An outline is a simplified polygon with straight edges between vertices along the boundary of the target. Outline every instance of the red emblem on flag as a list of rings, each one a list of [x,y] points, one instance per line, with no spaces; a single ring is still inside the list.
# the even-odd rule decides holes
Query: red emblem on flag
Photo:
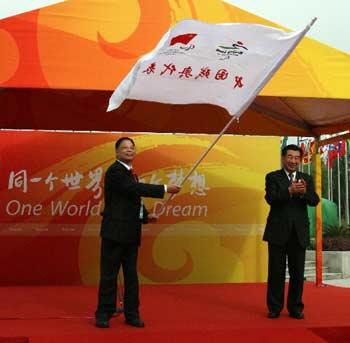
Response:
[[[170,42],[170,46],[172,46],[178,43],[180,43],[186,45],[196,36],[198,35],[194,33],[189,33],[187,34],[179,35],[175,37],[172,38]]]

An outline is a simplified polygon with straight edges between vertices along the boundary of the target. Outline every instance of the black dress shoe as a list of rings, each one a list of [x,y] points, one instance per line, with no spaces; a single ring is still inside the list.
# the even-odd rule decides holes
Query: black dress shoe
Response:
[[[291,318],[298,319],[304,319],[304,314],[301,312],[290,312],[289,315]]]
[[[125,319],[125,323],[132,326],[140,328],[143,328],[145,325],[143,321],[139,318],[134,318],[136,319]]]
[[[101,328],[109,328],[109,321],[107,319],[97,318],[96,319],[95,323],[96,327]]]
[[[273,319],[279,318],[280,314],[279,312],[269,312],[267,316],[268,318]]]

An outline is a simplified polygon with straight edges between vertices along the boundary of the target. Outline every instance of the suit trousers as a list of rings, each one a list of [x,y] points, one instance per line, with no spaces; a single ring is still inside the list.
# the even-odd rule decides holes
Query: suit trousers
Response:
[[[288,266],[290,277],[289,282],[287,308],[290,313],[301,312],[303,311],[304,305],[302,301],[304,279],[305,257],[305,249],[300,245],[295,228],[294,227],[286,244],[281,246],[269,243],[268,246],[268,276],[267,299],[267,305],[270,312],[280,313],[283,308],[284,304],[285,274],[286,272],[286,261],[288,256]]]
[[[122,266],[124,279],[124,314],[126,319],[134,319],[139,317],[139,285],[137,269],[138,244],[119,243],[114,241],[102,238],[101,245],[100,268],[100,278],[98,296],[98,306],[95,314],[96,318],[107,319],[108,321],[116,310],[117,276],[121,265]]]

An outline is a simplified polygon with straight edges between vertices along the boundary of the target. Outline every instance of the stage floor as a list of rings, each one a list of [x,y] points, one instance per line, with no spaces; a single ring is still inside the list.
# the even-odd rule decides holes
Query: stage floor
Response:
[[[341,343],[350,342],[350,289],[329,286],[320,288],[311,283],[306,283],[304,295],[305,309],[305,320],[296,320],[288,317],[288,313],[284,311],[279,319],[272,320],[266,318],[265,298],[266,284],[155,285],[141,285],[141,313],[146,325],[144,329],[133,328],[124,324],[124,319],[122,315],[111,320],[109,329],[99,329],[94,326],[93,316],[96,304],[97,287],[77,286],[4,287],[0,288],[0,343],[9,342],[75,342],[180,342],[238,342],[247,343],[254,342]]]

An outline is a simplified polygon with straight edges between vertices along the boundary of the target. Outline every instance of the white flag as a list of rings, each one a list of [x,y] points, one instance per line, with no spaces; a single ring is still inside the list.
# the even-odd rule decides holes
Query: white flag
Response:
[[[179,104],[208,103],[224,107],[231,115],[240,116],[247,108],[313,24],[315,20],[302,31],[288,33],[275,28],[256,24],[237,23],[229,24],[209,24],[194,20],[185,20],[180,22],[165,34],[154,50],[140,59],[127,76],[116,89],[110,99],[107,111],[118,108],[126,98],[131,99],[164,103]]]
[[[15,16],[20,14],[38,9],[55,4],[66,1],[67,0],[26,0],[28,1],[20,0],[0,0],[1,3],[0,8],[0,19],[9,18],[7,17]]]

